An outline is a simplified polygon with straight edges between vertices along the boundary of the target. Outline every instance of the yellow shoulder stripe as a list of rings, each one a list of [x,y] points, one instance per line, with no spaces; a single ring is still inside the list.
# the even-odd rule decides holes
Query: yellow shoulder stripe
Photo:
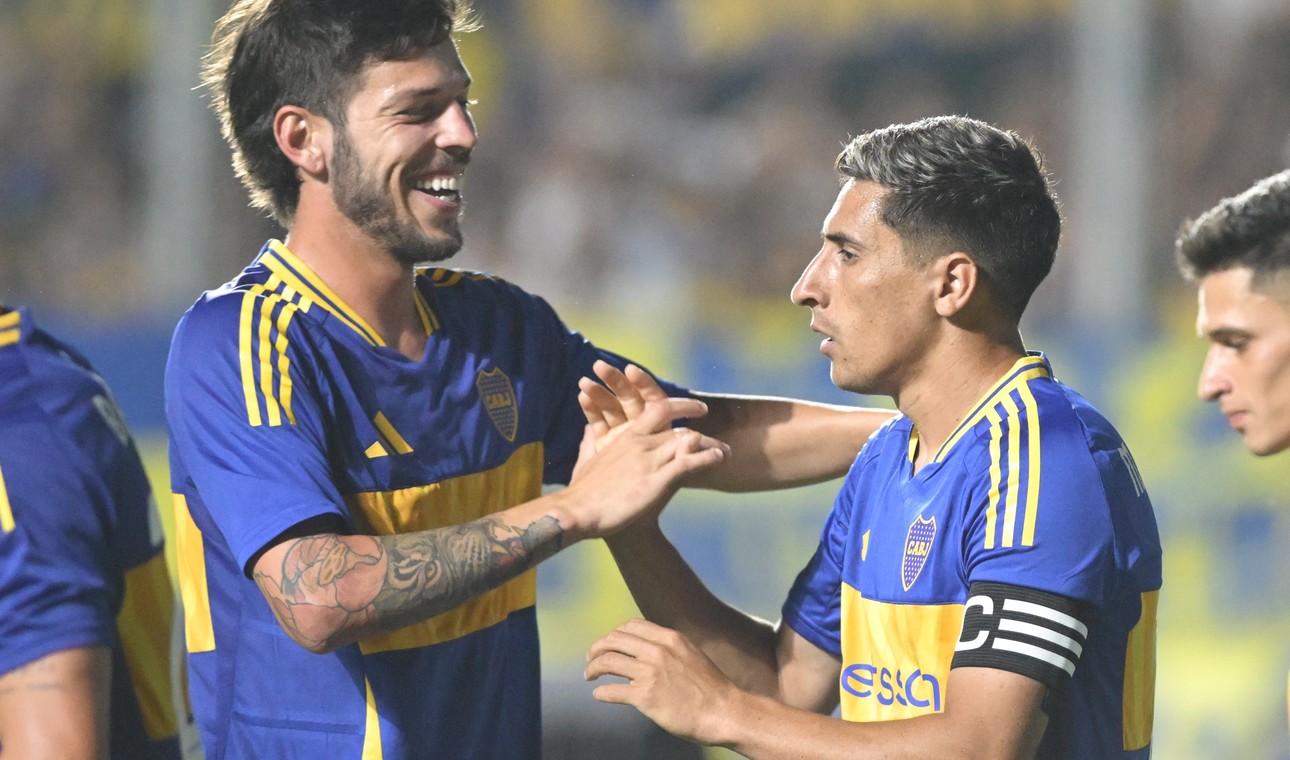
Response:
[[[271,290],[282,282],[274,276],[264,285],[253,286],[243,294],[239,327],[239,348],[241,377],[249,424],[255,428],[267,422],[270,427],[281,426],[284,415],[290,425],[296,422],[291,405],[293,389],[290,373],[288,330],[291,321],[299,307]]]

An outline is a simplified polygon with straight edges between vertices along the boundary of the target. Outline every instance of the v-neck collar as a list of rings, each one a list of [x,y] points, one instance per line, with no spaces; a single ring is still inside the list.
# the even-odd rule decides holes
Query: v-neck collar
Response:
[[[334,316],[373,346],[388,347],[381,335],[323,281],[315,272],[280,241],[275,239],[267,242],[256,260],[272,273],[265,287],[307,312],[314,303]],[[419,317],[428,337],[432,335],[439,323],[433,309],[413,283],[408,284],[412,287]]]
[[[934,457],[922,468],[942,462],[956,443],[983,418],[996,403],[996,399],[1011,392],[1016,386],[1040,377],[1052,379],[1051,366],[1042,352],[1028,352],[1027,355],[1018,360],[974,405],[969,413],[940,447]],[[910,438],[907,450],[908,461],[912,465],[919,443],[919,435],[916,427],[911,424],[910,431]]]

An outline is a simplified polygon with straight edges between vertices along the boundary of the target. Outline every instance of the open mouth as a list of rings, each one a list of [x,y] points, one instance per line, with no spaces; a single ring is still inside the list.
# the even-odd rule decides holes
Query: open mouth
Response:
[[[413,185],[417,190],[447,202],[459,202],[461,198],[460,192],[461,180],[460,176],[436,176],[419,180]]]

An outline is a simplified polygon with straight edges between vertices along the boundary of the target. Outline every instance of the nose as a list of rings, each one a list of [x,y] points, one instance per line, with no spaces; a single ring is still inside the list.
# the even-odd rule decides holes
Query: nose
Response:
[[[1224,347],[1212,345],[1208,351],[1200,373],[1197,389],[1198,396],[1202,399],[1208,401],[1216,400],[1225,393],[1231,391],[1230,382],[1223,366],[1224,362],[1220,354]]]
[[[790,291],[790,297],[793,303],[800,306],[812,307],[823,304],[823,292],[819,285],[818,271],[823,253],[821,249],[807,265]]]
[[[465,103],[456,100],[444,113],[441,119],[439,136],[436,142],[442,148],[456,148],[471,151],[475,146],[478,135],[475,123]]]

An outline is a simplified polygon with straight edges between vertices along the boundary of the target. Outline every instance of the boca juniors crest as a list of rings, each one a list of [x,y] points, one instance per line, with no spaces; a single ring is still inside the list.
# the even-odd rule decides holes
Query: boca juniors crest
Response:
[[[508,441],[514,442],[518,426],[518,409],[512,384],[507,375],[498,368],[486,371],[481,370],[476,377],[476,386],[488,415],[501,435]]]
[[[935,517],[926,520],[920,516],[911,525],[907,534],[902,560],[901,577],[904,590],[908,592],[923,570],[930,553],[937,529]]]

